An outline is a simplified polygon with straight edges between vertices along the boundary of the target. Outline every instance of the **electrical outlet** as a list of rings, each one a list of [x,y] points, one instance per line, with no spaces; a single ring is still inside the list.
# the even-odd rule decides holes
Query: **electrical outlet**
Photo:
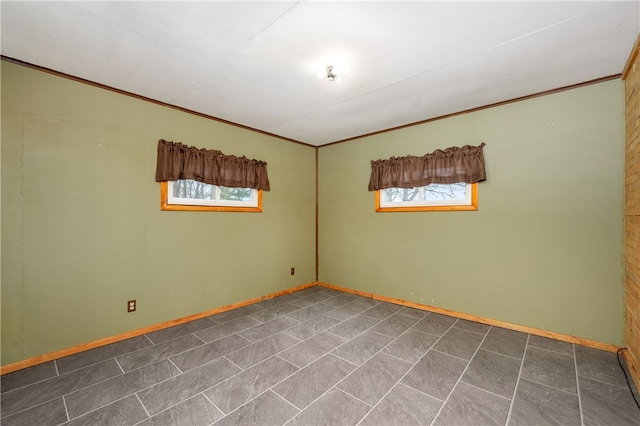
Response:
[[[136,311],[136,301],[135,299],[133,300],[129,300],[127,303],[127,313]]]
[[[293,275],[291,276],[295,275],[295,268],[293,267],[291,267],[290,274],[291,275]]]

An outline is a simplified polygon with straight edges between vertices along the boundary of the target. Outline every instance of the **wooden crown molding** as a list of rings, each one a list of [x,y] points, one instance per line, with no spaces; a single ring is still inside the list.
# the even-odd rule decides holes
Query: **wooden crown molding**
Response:
[[[1,55],[0,59],[4,61],[40,71],[60,77],[85,84],[102,89],[140,100],[176,110],[189,114],[243,129],[290,142],[313,148],[316,148],[316,146],[282,136],[271,133],[240,124],[185,108],[170,104],[140,95],[95,82],[37,65],[29,63],[3,55]]]
[[[526,100],[557,93],[582,87],[617,79],[621,77],[621,74],[616,74],[584,82],[533,94],[499,102],[457,112],[402,125],[374,132],[345,139],[322,145],[318,148],[323,148],[329,146],[389,132],[437,121],[444,119],[466,114],[496,107]]]

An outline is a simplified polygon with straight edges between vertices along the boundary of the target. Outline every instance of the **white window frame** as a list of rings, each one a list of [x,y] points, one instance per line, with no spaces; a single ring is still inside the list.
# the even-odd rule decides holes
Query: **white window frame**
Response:
[[[178,211],[219,211],[242,212],[262,212],[262,190],[258,190],[250,188],[252,199],[247,201],[237,200],[220,200],[220,196],[221,186],[211,185],[214,192],[214,199],[202,199],[175,197],[173,195],[173,185],[175,181],[163,181],[161,184],[161,210]]]
[[[376,212],[403,212],[426,211],[474,211],[478,209],[477,183],[470,184],[466,183],[465,199],[445,200],[424,200],[423,194],[426,187],[419,188],[419,199],[410,201],[398,202],[388,202],[384,200],[383,190],[375,190]]]

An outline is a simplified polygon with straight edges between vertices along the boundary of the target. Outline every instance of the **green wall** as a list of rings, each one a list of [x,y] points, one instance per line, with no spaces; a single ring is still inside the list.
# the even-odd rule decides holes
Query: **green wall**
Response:
[[[315,149],[207,119],[2,61],[2,198],[1,202],[2,238],[2,365],[312,282],[315,277]],[[320,280],[358,290],[618,345],[623,343],[623,188],[624,108],[622,83],[615,80],[319,148],[319,240]],[[267,161],[272,190],[264,193],[263,214],[181,212],[162,212],[159,208],[159,184],[154,181],[157,139],[162,138]],[[411,154],[421,155],[435,149],[484,142],[488,179],[480,184],[478,212],[374,213],[374,194],[367,191],[371,160]],[[127,315],[125,306],[128,299],[138,300],[138,312]],[[288,275],[293,265],[297,275]]]
[[[2,365],[64,348],[217,308],[311,282],[315,280],[315,149],[207,119],[2,61]],[[160,212],[159,184],[154,181],[157,141],[161,138],[267,161],[272,190],[263,194],[263,213]],[[138,312],[126,314],[126,300],[137,299]],[[296,267],[296,276],[290,276],[290,267]]]
[[[320,280],[353,289],[617,345],[623,342],[623,268],[624,110],[622,81],[615,80],[496,107],[321,148],[319,154]],[[374,193],[367,191],[371,160],[407,155],[420,155],[450,146],[477,145],[483,141],[488,179],[479,184],[479,211],[468,212],[374,213]]]

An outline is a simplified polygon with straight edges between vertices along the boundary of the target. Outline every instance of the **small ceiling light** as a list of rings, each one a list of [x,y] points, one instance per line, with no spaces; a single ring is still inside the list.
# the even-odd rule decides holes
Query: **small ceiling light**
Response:
[[[334,66],[329,65],[331,66],[327,66],[326,70],[322,71],[318,73],[318,78],[321,79],[326,78],[330,81],[337,83],[341,82],[341,78],[338,74],[337,76]]]

